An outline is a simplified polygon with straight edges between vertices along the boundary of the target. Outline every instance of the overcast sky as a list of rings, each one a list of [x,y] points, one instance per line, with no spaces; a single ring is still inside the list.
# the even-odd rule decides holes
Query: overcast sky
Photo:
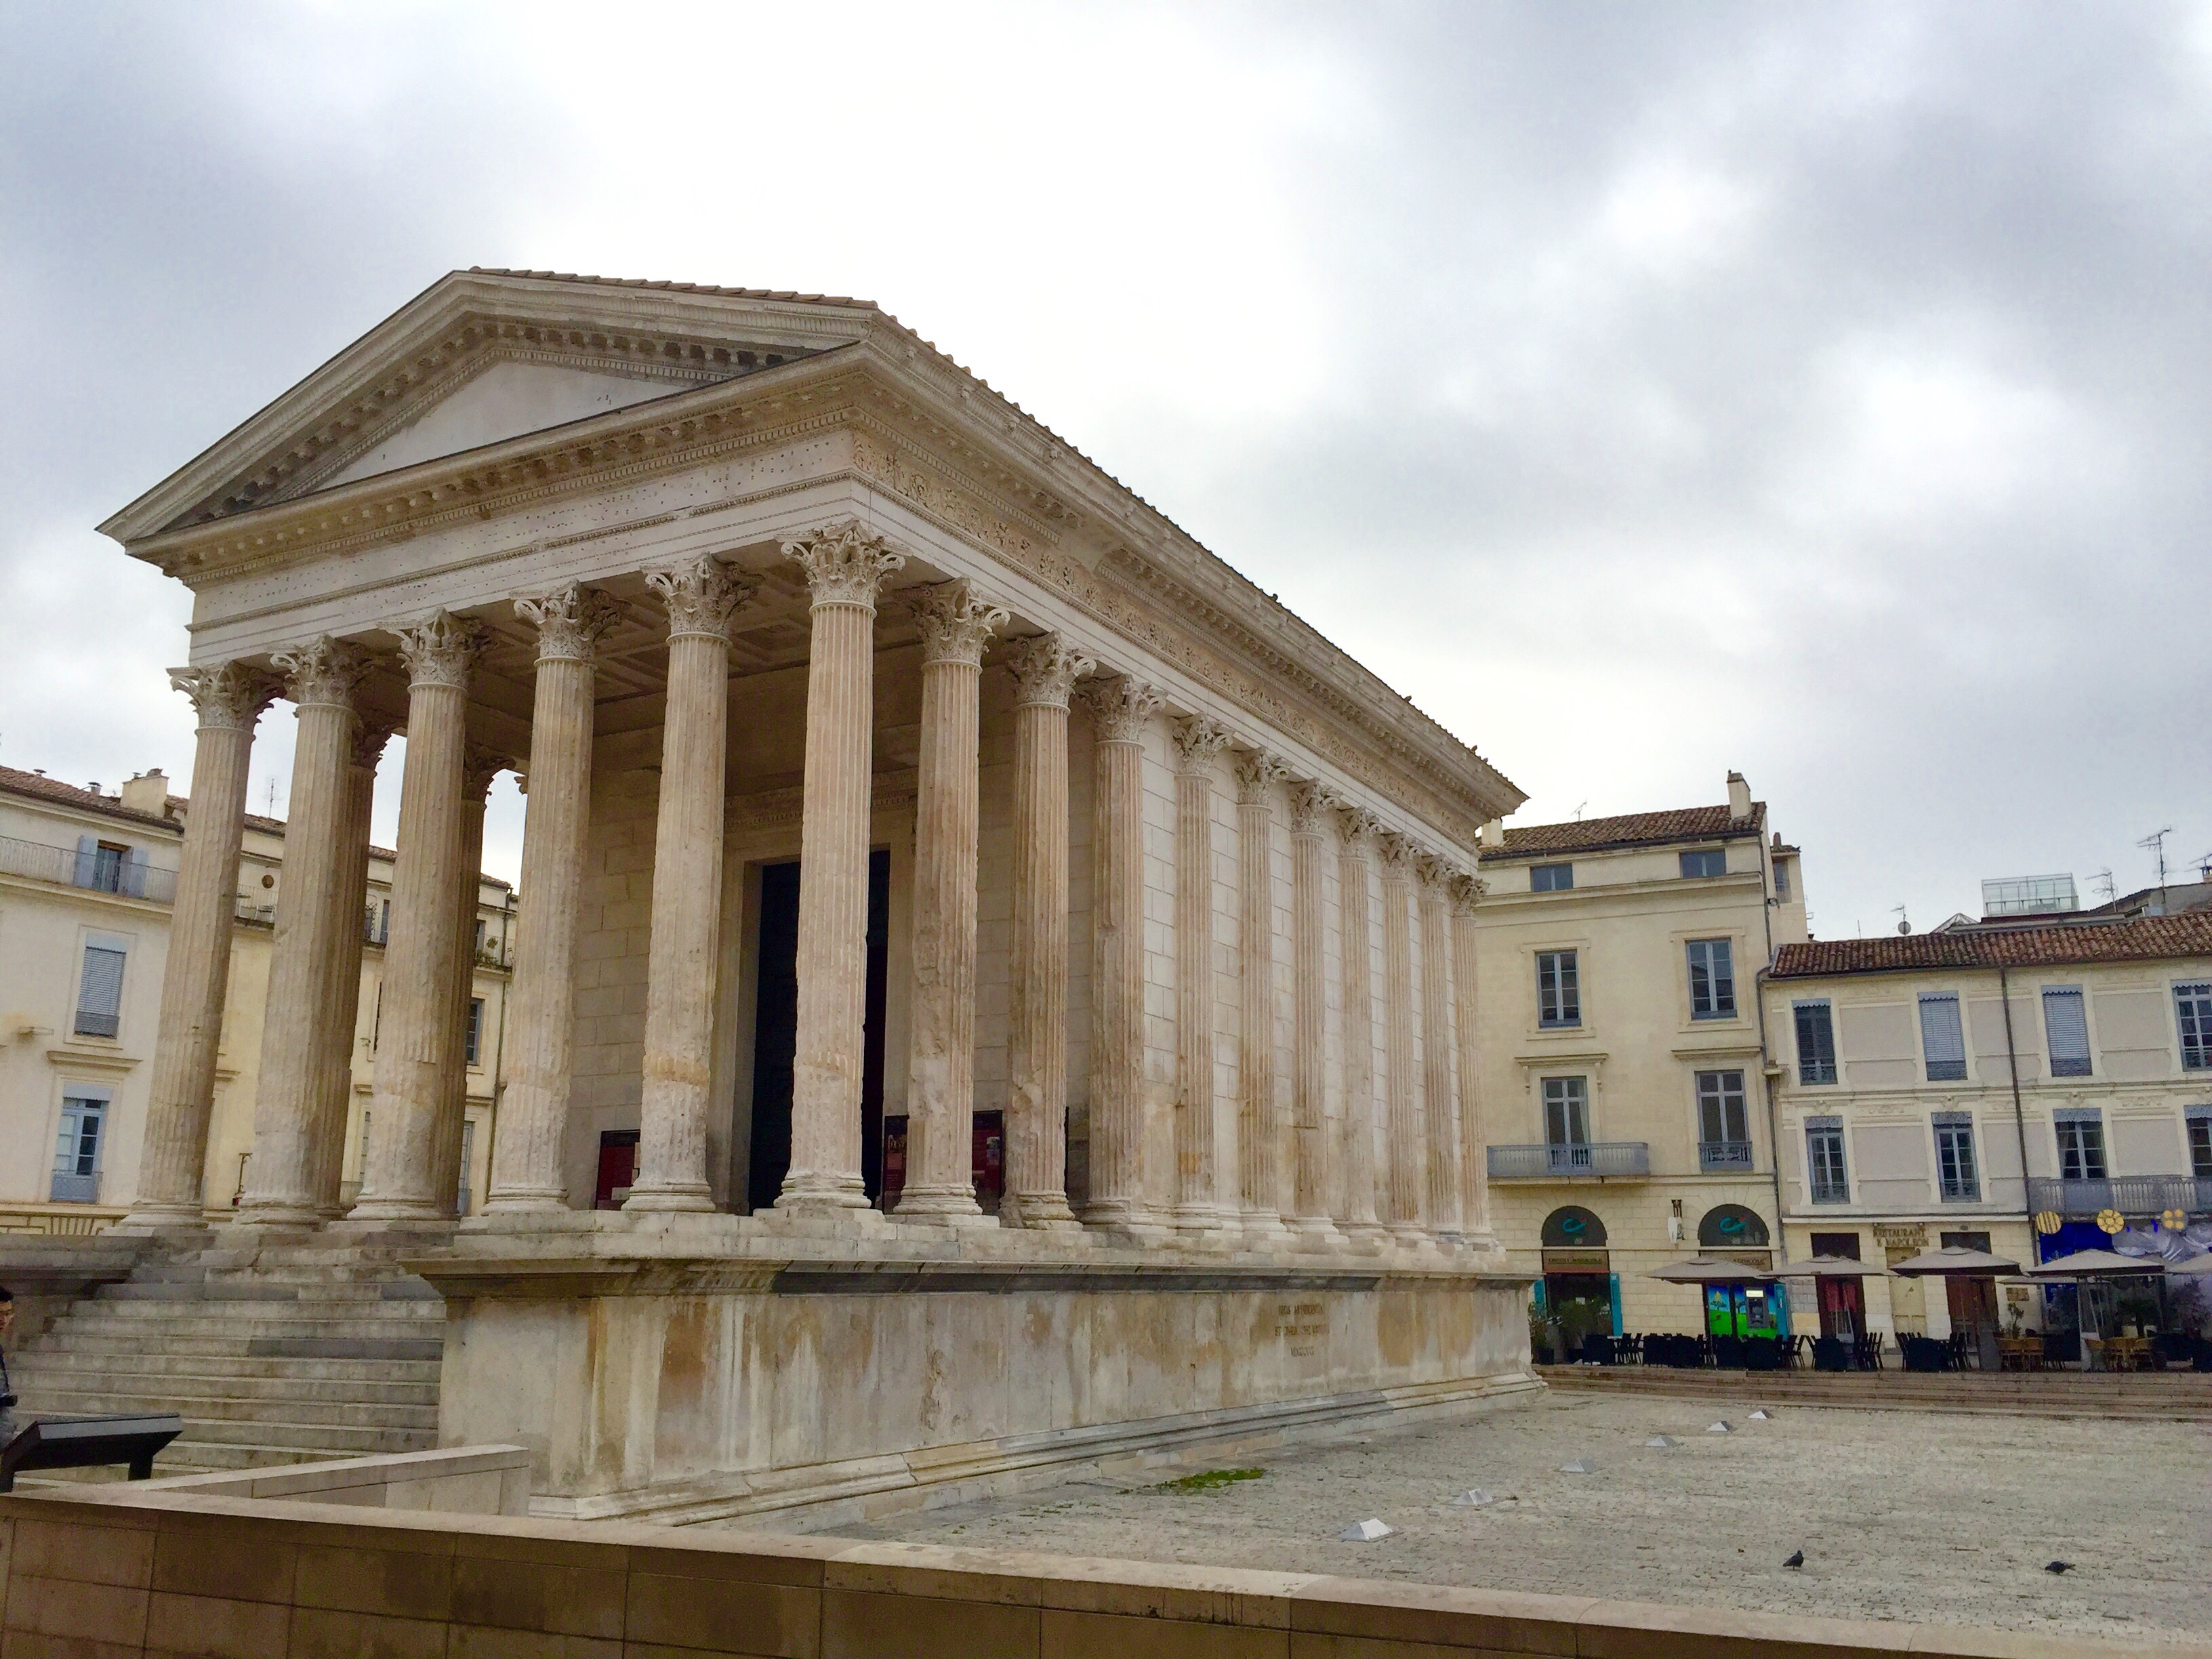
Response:
[[[1982,877],[2109,868],[2124,892],[2153,879],[2140,837],[2168,824],[2177,866],[2212,853],[2212,9],[2173,5],[803,6],[0,3],[0,762],[107,785],[154,763],[188,777],[191,721],[161,671],[184,657],[185,590],[125,557],[92,528],[451,268],[486,264],[858,295],[877,301],[1023,404],[1479,748],[1531,796],[1517,823],[1716,802],[1737,768],[1805,855],[1815,932],[1834,938],[1977,908]],[[283,805],[292,721],[280,705],[258,744],[252,805]],[[487,856],[513,874],[521,819],[503,782]],[[378,831],[392,836],[398,788],[388,763]]]

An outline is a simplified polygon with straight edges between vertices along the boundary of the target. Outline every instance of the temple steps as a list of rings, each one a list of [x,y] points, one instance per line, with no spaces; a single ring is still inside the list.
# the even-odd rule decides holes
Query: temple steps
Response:
[[[2178,1372],[2118,1375],[2058,1371],[2039,1373],[1910,1373],[1895,1370],[1837,1373],[1677,1370],[1663,1367],[1602,1367],[1569,1364],[1534,1367],[1547,1385],[1563,1391],[1704,1398],[1745,1406],[1760,1403],[2051,1416],[2120,1417],[2212,1422],[2212,1375]]]
[[[184,1254],[151,1254],[125,1279],[71,1304],[48,1331],[9,1357],[23,1414],[70,1415],[175,1411],[186,1429],[156,1463],[161,1472],[235,1469],[435,1447],[445,1307],[431,1287],[401,1267],[398,1257],[421,1243],[331,1244],[317,1236],[302,1242],[222,1234],[210,1246]]]

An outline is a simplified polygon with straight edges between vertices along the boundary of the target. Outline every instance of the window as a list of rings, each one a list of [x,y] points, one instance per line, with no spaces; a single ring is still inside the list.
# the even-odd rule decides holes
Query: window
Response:
[[[1923,994],[1918,1000],[1926,1076],[1929,1081],[1964,1080],[1967,1074],[1958,997],[1954,994]]]
[[[1856,1261],[1861,1260],[1861,1237],[1855,1232],[1814,1232],[1809,1237],[1814,1255]]]
[[[1542,1081],[1547,1139],[1553,1170],[1587,1167],[1590,1162],[1586,1079],[1580,1076],[1546,1078]]]
[[[1699,1121],[1699,1164],[1704,1170],[1749,1170],[1752,1159],[1744,1073],[1739,1070],[1698,1072],[1695,1075]]]
[[[1800,1085],[1834,1085],[1838,1079],[1831,1005],[1825,1000],[1797,1002],[1793,1005]]]
[[[471,1212],[471,1192],[470,1182],[472,1163],[475,1124],[473,1121],[465,1120],[462,1128],[461,1151],[459,1184],[456,1198],[456,1215],[465,1216]]]
[[[1533,865],[1530,869],[1530,891],[1543,892],[1570,890],[1574,887],[1572,864]]]
[[[2100,1115],[2094,1109],[2061,1109],[2054,1126],[2057,1139],[2061,1179],[2068,1181],[2103,1181],[2108,1178]]]
[[[1736,1012],[1731,941],[1725,939],[1689,940],[1686,945],[1692,1015],[1694,1019],[1733,1018]]]
[[[1940,1198],[1946,1202],[1978,1202],[1980,1197],[1971,1115],[1962,1113],[1938,1113],[1934,1119]]]
[[[2212,1107],[2189,1108],[2185,1128],[2192,1176],[2199,1181],[2212,1180]]]
[[[64,1097],[50,1193],[50,1202],[97,1203],[99,1195],[100,1163],[107,1100],[105,1091],[73,1085]]]
[[[77,1035],[113,1039],[118,1035],[120,1005],[126,952],[122,949],[88,944],[84,951],[73,1030]]]
[[[2177,984],[2175,993],[2183,1066],[2185,1070],[2212,1069],[2212,983]]]
[[[1719,877],[1727,874],[1725,849],[1712,848],[1685,851],[1679,855],[1680,874],[1684,878]]]
[[[483,998],[471,998],[469,1006],[465,1038],[465,1063],[472,1067],[480,1064],[480,1046],[484,1001]]]
[[[1812,1203],[1848,1203],[1849,1194],[1843,1127],[1839,1118],[1808,1119],[1806,1126],[1808,1182]]]
[[[1698,1226],[1698,1243],[1704,1248],[1741,1249],[1766,1248],[1770,1243],[1770,1232],[1763,1218],[1745,1206],[1727,1204],[1709,1210]]]
[[[1790,869],[1787,860],[1778,859],[1773,863],[1775,895],[1778,899],[1788,900],[1790,896]]]
[[[2083,993],[2081,988],[2052,987],[2043,989],[2042,1002],[2051,1076],[2057,1077],[2090,1076],[2092,1068]]]
[[[1540,1026],[1547,1028],[1574,1027],[1580,1024],[1577,951],[1571,951],[1537,952],[1536,964]]]

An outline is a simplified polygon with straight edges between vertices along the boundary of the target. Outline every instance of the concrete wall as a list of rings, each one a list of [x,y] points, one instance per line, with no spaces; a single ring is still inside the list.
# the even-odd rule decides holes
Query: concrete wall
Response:
[[[1408,1659],[1538,1655],[1611,1659],[1857,1659],[1924,1651],[1966,1659],[2099,1659],[2126,1650],[2085,1640],[1886,1622],[1875,1624],[1240,1570],[641,1527],[349,1510],[315,1504],[215,1499],[137,1488],[0,1499],[0,1553],[5,1559],[4,1648],[22,1659],[620,1659],[731,1654],[795,1659]],[[2202,1659],[2212,1648],[2166,1649],[2179,1659]]]

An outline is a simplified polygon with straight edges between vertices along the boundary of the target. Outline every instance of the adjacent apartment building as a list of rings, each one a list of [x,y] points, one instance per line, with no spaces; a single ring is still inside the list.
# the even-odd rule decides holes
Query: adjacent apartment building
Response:
[[[0,1231],[65,1234],[95,1231],[122,1215],[133,1199],[186,800],[171,795],[160,771],[128,780],[114,793],[0,767]],[[203,1196],[212,1216],[230,1211],[242,1190],[252,1129],[262,1024],[283,849],[283,822],[248,815],[244,832],[228,986]],[[480,885],[468,1038],[467,1148],[461,1205],[471,1208],[483,1192],[501,1076],[514,895],[506,882],[484,878]],[[388,921],[392,854],[372,848],[363,908],[362,973],[344,1170],[348,1190],[357,1185],[379,1017],[382,948]]]
[[[1799,852],[1769,830],[1765,806],[1733,772],[1722,805],[1485,831],[1480,871],[1488,889],[1480,908],[1481,1102],[1493,1223],[1515,1265],[1537,1275],[1544,1305],[1585,1328],[1643,1332],[1706,1329],[1700,1290],[1649,1279],[1648,1272],[1704,1249],[1769,1266],[1780,1224],[1759,983],[1776,951],[1808,937]]]
[[[2212,1218],[2212,908],[2150,915],[2113,907],[2060,917],[1954,922],[1928,934],[1783,944],[1765,986],[1766,1024],[1773,1038],[1785,1239],[1793,1259],[1821,1254],[1892,1263],[1948,1243],[1966,1243],[2027,1263],[2108,1244],[2114,1225],[2180,1227]],[[1915,1281],[1879,1278],[1822,1287],[1820,1327],[1948,1335],[1948,1297]],[[2002,1316],[2033,1328],[2044,1322],[2045,1298],[2030,1286],[2006,1287]]]

